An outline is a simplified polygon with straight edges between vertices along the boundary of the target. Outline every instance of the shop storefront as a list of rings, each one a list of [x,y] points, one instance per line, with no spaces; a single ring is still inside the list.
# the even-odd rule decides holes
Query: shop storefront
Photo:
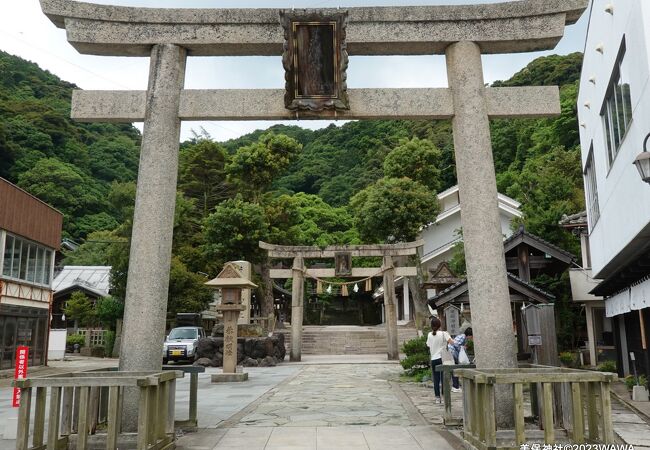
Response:
[[[16,349],[20,345],[28,346],[30,350],[29,359],[29,366],[44,365],[46,360],[47,337],[48,331],[48,309],[34,308],[11,305],[0,305],[0,370],[14,368]]]

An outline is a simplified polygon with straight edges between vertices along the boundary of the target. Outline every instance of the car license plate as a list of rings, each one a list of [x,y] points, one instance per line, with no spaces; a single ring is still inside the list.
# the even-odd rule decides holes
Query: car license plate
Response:
[[[174,356],[181,356],[183,355],[183,351],[181,350],[171,350],[171,355]]]

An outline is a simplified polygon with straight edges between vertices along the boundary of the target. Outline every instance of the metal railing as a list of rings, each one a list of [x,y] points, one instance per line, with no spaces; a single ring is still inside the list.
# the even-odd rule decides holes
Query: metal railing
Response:
[[[529,368],[527,369],[458,369],[453,372],[463,380],[463,419],[464,425],[463,438],[479,450],[514,448],[519,448],[527,441],[524,412],[524,386],[530,386],[531,393],[538,391],[536,386],[541,385],[542,399],[540,406],[542,412],[543,442],[552,446],[556,442],[555,430],[557,425],[562,422],[562,417],[554,417],[554,385],[569,386],[570,393],[566,407],[570,408],[571,418],[566,430],[571,443],[581,444],[586,441],[610,444],[614,443],[611,409],[610,386],[614,378],[614,374],[559,368]],[[514,400],[514,442],[512,438],[512,430],[497,430],[495,395],[495,389],[497,385],[511,386]],[[585,411],[587,418],[587,429],[585,429]],[[533,440],[528,435],[528,441]]]
[[[126,442],[135,440],[137,450],[163,449],[171,447],[175,441],[174,418],[176,379],[184,377],[180,371],[154,372],[108,372],[79,372],[39,378],[30,378],[14,381],[14,386],[21,388],[21,392],[16,445],[16,450],[56,450],[74,443],[74,449],[83,450],[103,444],[104,449],[114,450]],[[124,396],[129,394],[136,388],[139,394],[137,433],[126,433],[121,431],[121,413]],[[105,433],[98,433],[96,425],[101,408],[100,391],[108,389],[106,401]],[[49,396],[49,411],[46,411],[46,403]],[[30,430],[32,435],[31,445],[29,444]]]

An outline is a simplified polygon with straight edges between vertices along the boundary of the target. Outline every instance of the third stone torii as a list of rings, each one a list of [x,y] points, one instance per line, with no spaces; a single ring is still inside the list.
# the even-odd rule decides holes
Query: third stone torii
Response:
[[[181,120],[274,120],[295,118],[295,112],[285,109],[284,90],[184,90],[184,70],[187,56],[282,55],[284,36],[277,9],[157,9],[107,6],[63,0],[41,0],[42,11],[59,27],[66,29],[68,40],[80,53],[113,56],[150,56],[150,71],[148,91],[74,91],[71,117],[83,121],[144,122],[131,247],[120,370],[158,370],[160,366],[160,347],[164,334]],[[348,91],[349,111],[323,111],[310,118],[371,119],[452,119],[460,197],[463,208],[462,221],[478,367],[515,367],[516,358],[501,233],[498,218],[496,186],[489,127],[489,118],[542,117],[560,114],[559,91],[554,87],[485,88],[480,55],[553,49],[562,36],[566,25],[576,22],[586,7],[589,0],[524,0],[505,3],[458,6],[361,7],[347,9],[347,50],[350,55],[446,55],[449,89],[357,89]],[[335,14],[336,10],[321,10],[314,13]]]

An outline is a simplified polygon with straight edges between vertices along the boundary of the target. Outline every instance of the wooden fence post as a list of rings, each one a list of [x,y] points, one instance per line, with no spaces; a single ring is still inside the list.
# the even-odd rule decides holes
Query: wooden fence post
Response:
[[[36,399],[34,421],[34,425],[33,446],[36,447],[42,446],[44,442],[45,422],[46,404],[47,388],[43,387],[38,387],[36,390]]]
[[[109,389],[109,394],[107,416],[108,427],[107,430],[106,446],[107,450],[117,448],[117,441],[120,428],[119,413],[119,396],[120,386],[111,386]]]
[[[487,448],[496,448],[496,420],[495,413],[496,409],[495,400],[495,384],[484,384],[484,390],[483,413],[485,417],[485,440]]]
[[[50,394],[50,404],[48,426],[48,438],[47,447],[56,450],[59,436],[60,413],[61,401],[61,395],[62,387],[52,387]]]
[[[476,434],[475,433],[475,424],[473,406],[475,385],[473,380],[466,378],[463,381],[463,424],[465,433],[472,435]]]
[[[524,405],[523,384],[519,383],[515,383],[513,386],[514,392],[515,414],[514,413],[515,425],[515,438],[517,446],[521,446],[525,441],[525,428]]]
[[[74,392],[74,387],[64,387],[63,390],[62,411],[61,422],[61,436],[70,436],[72,429],[73,400]]]
[[[572,432],[573,443],[579,444],[584,443],[584,418],[583,405],[581,391],[581,384],[578,382],[571,383],[572,403],[572,423],[573,427]]]
[[[600,415],[603,441],[606,444],[614,444],[614,437],[612,420],[611,409],[610,383],[607,381],[602,381],[600,384],[601,412],[601,417]]]
[[[597,383],[589,382],[586,383],[587,387],[587,398],[588,406],[587,404],[588,416],[588,433],[590,441],[597,442],[599,438],[599,424],[597,402],[596,393],[596,389]]]
[[[146,450],[148,446],[149,427],[154,425],[150,423],[149,410],[150,408],[149,387],[145,386],[139,388],[139,398],[137,440],[137,450]]]
[[[21,388],[21,392],[20,405],[18,415],[18,428],[16,444],[16,450],[28,450],[28,444],[30,424],[31,401],[32,393],[32,389],[28,387],[29,388]]]
[[[553,388],[552,383],[543,383],[543,416],[544,438],[544,443],[548,445],[553,445],[555,441],[554,424]]]

